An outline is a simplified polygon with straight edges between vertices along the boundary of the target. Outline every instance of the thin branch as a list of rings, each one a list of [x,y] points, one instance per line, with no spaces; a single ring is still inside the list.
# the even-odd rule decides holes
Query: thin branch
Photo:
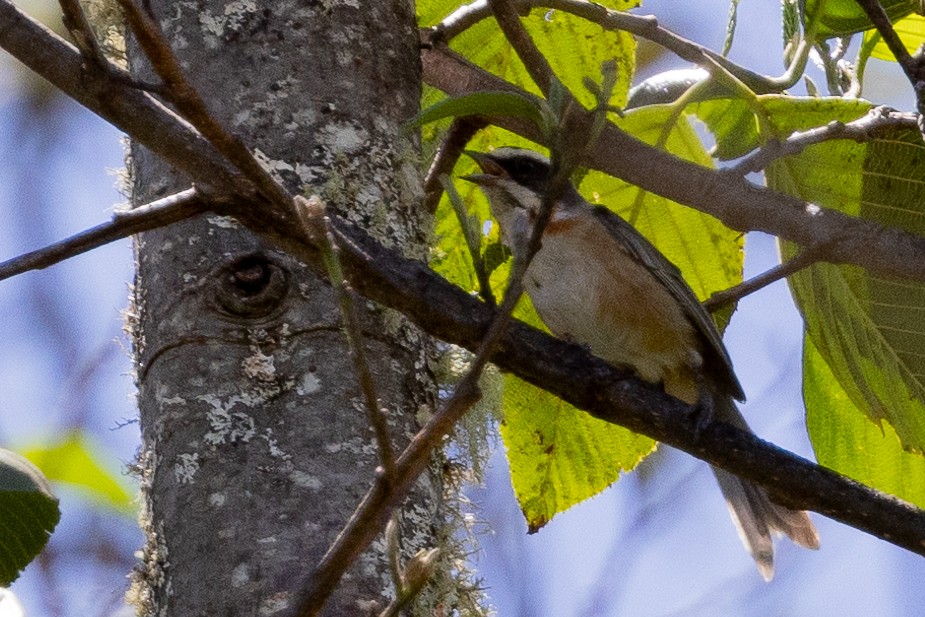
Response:
[[[889,17],[881,4],[878,0],[856,0],[857,4],[862,8],[879,33],[893,55],[914,87],[922,78],[919,63],[911,56],[893,27]]]
[[[448,176],[442,175],[440,179],[443,184],[464,236],[479,287],[479,295],[489,306],[494,307],[496,302],[491,286],[489,276],[480,252],[481,246],[481,234],[479,230],[473,229],[461,198]]]
[[[62,23],[71,35],[83,55],[95,66],[104,67],[108,62],[99,45],[95,35],[78,0],[58,0],[62,10]]]
[[[528,73],[544,95],[549,98],[554,74],[552,69],[545,57],[539,50],[526,30],[520,20],[513,0],[488,0],[488,4],[492,11],[500,28],[525,67]]]
[[[856,0],[874,25],[895,58],[902,68],[913,89],[916,99],[916,108],[919,114],[919,130],[925,139],[925,56],[922,52],[925,48],[921,48],[914,56],[909,53],[893,26],[890,19],[879,0]]]
[[[147,230],[163,227],[210,210],[210,206],[198,193],[194,187],[181,192],[129,210],[122,210],[115,213],[112,220],[40,249],[21,255],[0,263],[0,281],[33,270],[45,268],[93,249]]]
[[[354,294],[343,274],[339,256],[339,249],[330,230],[330,221],[326,213],[326,206],[318,196],[312,196],[307,199],[297,196],[294,201],[297,215],[304,231],[321,250],[325,260],[328,274],[340,306],[346,336],[355,373],[364,395],[370,424],[374,432],[385,481],[390,482],[395,473],[395,458],[386,415],[381,405],[363,345],[363,338],[356,310]]]
[[[423,185],[425,196],[424,206],[427,212],[432,214],[436,212],[443,192],[443,187],[439,177],[450,174],[465,147],[478,130],[487,126],[488,121],[475,117],[463,117],[454,119],[442,141],[428,170]]]
[[[802,153],[809,146],[833,140],[853,140],[859,143],[868,142],[875,138],[878,132],[894,127],[914,128],[916,120],[914,114],[896,111],[883,106],[870,109],[867,114],[855,120],[848,122],[833,121],[823,126],[793,133],[787,139],[772,141],[741,160],[728,170],[744,176],[749,173],[761,171],[777,159]]]
[[[714,312],[727,305],[738,301],[744,297],[797,272],[819,261],[817,255],[818,251],[808,248],[800,252],[792,258],[746,281],[722,291],[712,294],[703,304],[705,309],[710,312]]]
[[[28,67],[83,105],[125,132],[177,169],[185,171],[203,193],[218,192],[209,188],[219,188],[245,199],[254,192],[251,184],[187,122],[146,92],[134,87],[132,76],[109,61],[105,74],[99,80],[86,80],[83,68],[84,59],[75,47],[24,13],[9,0],[0,0],[0,46]]]
[[[292,211],[292,196],[259,163],[245,144],[223,126],[221,122],[210,112],[205,102],[188,79],[170,45],[153,18],[132,0],[118,0],[128,23],[153,68],[165,83],[167,96],[188,121],[256,186],[263,196],[284,215]]]

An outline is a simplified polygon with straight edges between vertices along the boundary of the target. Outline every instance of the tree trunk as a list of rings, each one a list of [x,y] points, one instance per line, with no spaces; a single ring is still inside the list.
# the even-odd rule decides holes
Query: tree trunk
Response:
[[[206,216],[138,237],[133,319],[142,437],[141,459],[148,540],[134,590],[149,614],[181,616],[289,614],[297,592],[372,481],[379,459],[331,289],[302,265],[224,217]],[[423,259],[427,224],[421,220],[416,141],[401,126],[418,110],[420,75],[413,1],[395,0],[288,3],[202,1],[197,3],[152,2],[155,15],[194,84],[217,117],[235,132],[293,192],[315,193],[390,244]],[[428,340],[394,314],[368,305],[363,314],[366,351],[396,442],[402,446],[415,428],[415,415],[433,402]],[[350,571],[326,609],[329,615],[370,614],[382,609],[393,592],[382,546],[372,547]],[[142,204],[189,185],[138,144],[132,146],[133,203]],[[407,552],[431,544],[442,488],[430,477],[402,512]],[[154,75],[130,41],[130,60],[135,74],[150,81]]]

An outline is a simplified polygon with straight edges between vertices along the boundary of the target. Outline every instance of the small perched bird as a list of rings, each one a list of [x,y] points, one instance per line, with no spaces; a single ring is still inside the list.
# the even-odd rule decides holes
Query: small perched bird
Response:
[[[676,267],[632,226],[607,208],[588,204],[570,183],[555,202],[539,248],[524,277],[524,286],[542,320],[557,337],[588,346],[592,353],[613,364],[632,367],[641,379],[662,385],[667,393],[687,403],[712,411],[713,417],[744,430],[750,430],[734,401],[745,397],[716,326]],[[500,225],[503,240],[515,255],[524,253],[552,171],[549,160],[534,151],[503,147],[491,153],[467,152],[480,166],[482,173],[463,177],[479,186],[488,198],[492,213]],[[806,512],[792,510],[771,502],[765,490],[724,470],[713,468],[741,537],[765,580],[773,578],[773,548],[771,532],[783,532],[799,545],[815,549],[820,545],[817,533]]]

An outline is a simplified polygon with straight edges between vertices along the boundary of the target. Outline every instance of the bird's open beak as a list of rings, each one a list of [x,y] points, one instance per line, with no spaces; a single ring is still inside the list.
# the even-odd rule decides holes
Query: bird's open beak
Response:
[[[480,185],[491,184],[499,179],[508,176],[503,168],[499,165],[488,155],[484,153],[475,151],[465,150],[463,153],[473,159],[484,173],[461,176],[461,179]]]

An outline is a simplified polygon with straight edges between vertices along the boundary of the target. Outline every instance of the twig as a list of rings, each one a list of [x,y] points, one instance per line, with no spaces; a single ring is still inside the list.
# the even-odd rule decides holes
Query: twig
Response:
[[[855,0],[865,12],[900,65],[912,86],[916,99],[916,108],[919,114],[918,127],[921,134],[925,139],[925,53],[922,53],[925,47],[919,49],[914,56],[909,53],[893,26],[887,14],[879,0]]]
[[[105,74],[98,80],[87,80],[83,71],[84,59],[75,47],[24,13],[8,0],[0,0],[0,47],[87,108],[113,124],[176,168],[185,172],[205,194],[212,186],[245,199],[254,193],[253,186],[185,120],[144,91],[134,87],[132,76],[109,61]]]
[[[109,79],[137,89],[158,94],[163,94],[164,88],[162,83],[147,83],[136,80],[123,70],[110,62],[99,43],[83,8],[78,0],[58,0],[62,10],[62,22],[80,51],[85,60],[84,67],[89,71],[103,72]]]
[[[889,17],[881,4],[878,0],[856,0],[857,4],[862,8],[879,33],[893,55],[914,87],[922,79],[921,68],[916,60],[911,56],[893,27]]]
[[[180,112],[204,137],[251,181],[268,201],[276,206],[280,214],[285,216],[292,211],[292,196],[259,163],[245,144],[223,126],[221,122],[212,114],[194,86],[188,80],[168,41],[153,18],[132,0],[118,0],[124,12],[127,21],[149,61],[166,86],[166,94]]]
[[[437,563],[440,552],[440,548],[421,549],[409,559],[403,572],[400,561],[400,551],[398,533],[398,525],[395,515],[389,520],[384,533],[386,544],[386,551],[396,593],[395,597],[383,611],[377,617],[398,617],[401,613],[420,593],[432,575]]]
[[[441,180],[457,218],[463,233],[479,286],[479,296],[491,307],[495,307],[495,300],[486,268],[480,252],[481,244],[481,235],[478,230],[473,230],[460,196],[446,175],[441,175]]]
[[[807,267],[818,261],[818,251],[811,247],[801,251],[792,258],[746,281],[722,291],[713,294],[702,304],[708,312],[714,312],[727,305],[738,301],[742,298]]]
[[[487,0],[489,5],[502,31],[524,65],[528,73],[544,95],[549,99],[554,76],[553,71],[545,57],[538,49],[521,22],[513,0]]]
[[[16,257],[0,263],[0,281],[33,270],[45,268],[93,249],[140,232],[162,227],[210,210],[210,205],[198,193],[194,187],[130,210],[116,211],[112,220],[45,247]]]
[[[330,230],[330,220],[326,215],[326,206],[318,196],[313,195],[307,199],[297,195],[294,200],[295,210],[304,231],[322,251],[330,280],[339,303],[354,370],[364,395],[370,424],[374,431],[385,481],[389,483],[395,474],[395,459],[385,411],[381,405],[365,353],[362,334],[356,310],[354,293],[344,276],[339,257],[339,249]]]
[[[71,35],[75,43],[85,57],[94,65],[100,67],[108,66],[108,62],[99,45],[95,35],[78,0],[58,0],[62,10],[62,23]]]
[[[916,120],[913,114],[896,111],[886,107],[875,107],[862,117],[846,123],[834,121],[822,126],[795,132],[784,140],[771,141],[730,168],[727,173],[746,174],[763,170],[774,161],[782,157],[800,154],[809,146],[832,140],[847,139],[862,143],[875,139],[877,132],[892,127],[914,128]]]
[[[438,148],[433,161],[427,172],[423,185],[425,194],[424,206],[427,212],[432,214],[436,212],[443,192],[443,188],[440,177],[451,172],[463,150],[478,130],[487,126],[488,122],[481,118],[468,116],[455,118],[452,122],[442,142]]]

